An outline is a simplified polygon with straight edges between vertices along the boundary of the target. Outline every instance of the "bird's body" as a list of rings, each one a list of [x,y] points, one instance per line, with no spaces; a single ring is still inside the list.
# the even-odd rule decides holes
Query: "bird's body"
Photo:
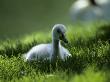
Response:
[[[39,44],[41,45],[34,46],[27,54],[26,60],[34,60],[43,58],[47,59],[51,59],[50,58],[52,54],[50,53],[52,52],[51,48],[51,44]]]
[[[58,57],[63,60],[67,58],[68,56],[72,56],[71,55],[67,49],[63,47],[60,43],[60,40],[62,40],[66,42],[67,42],[64,35],[62,34],[65,33],[65,27],[64,29],[65,26],[61,24],[58,24],[54,26],[52,30],[52,43],[44,44],[40,44],[35,46],[30,50],[29,51],[25,56],[26,61],[37,60],[43,59],[44,60],[48,60],[52,61],[57,59],[55,58],[59,58]]]
[[[110,21],[110,10],[109,12],[110,5],[110,1],[108,0],[76,0],[78,1],[74,2],[70,10],[70,14],[73,21],[83,21],[81,22],[85,21],[98,20],[108,20],[109,19]]]
[[[26,60],[33,60],[42,59],[47,60],[51,60],[52,54],[52,44],[39,44],[41,45],[34,46],[27,54]],[[69,55],[70,57],[70,54],[68,50],[63,47],[64,46],[59,45],[59,52],[58,52],[61,59],[63,60],[66,59]]]

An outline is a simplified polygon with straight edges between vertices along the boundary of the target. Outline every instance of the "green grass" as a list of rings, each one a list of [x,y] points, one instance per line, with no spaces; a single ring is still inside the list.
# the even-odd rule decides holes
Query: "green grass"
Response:
[[[99,24],[94,23],[87,25],[83,25],[79,24],[72,26],[74,25],[68,25],[68,28],[67,37],[69,41],[69,44],[67,45],[66,46],[63,42],[62,44],[71,52],[72,56],[72,57],[64,61],[58,60],[55,66],[49,63],[49,61],[45,60],[30,62],[24,62],[22,55],[28,51],[29,49],[35,45],[42,43],[46,43],[51,42],[51,31],[50,29],[49,33],[34,33],[31,35],[27,35],[18,39],[12,40],[9,39],[5,41],[0,41],[0,81],[20,82],[31,82],[35,81],[40,82],[84,82],[109,82],[110,74],[110,49],[110,24],[108,23],[102,22]]]

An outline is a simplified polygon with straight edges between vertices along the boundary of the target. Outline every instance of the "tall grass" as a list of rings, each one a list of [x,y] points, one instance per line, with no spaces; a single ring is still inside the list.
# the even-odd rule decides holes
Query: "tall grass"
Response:
[[[32,81],[45,82],[57,81],[60,82],[98,82],[96,81],[103,82],[108,82],[109,80],[110,74],[109,76],[110,62],[110,24],[108,23],[103,23],[99,24],[93,23],[94,24],[84,25],[80,25],[71,26],[73,25],[68,25],[68,28],[67,37],[69,41],[69,43],[70,44],[66,45],[62,42],[63,45],[69,50],[72,55],[72,57],[64,61],[58,60],[56,63],[56,67],[49,62],[48,60],[44,60],[31,62],[24,62],[22,55],[27,52],[30,48],[38,44],[42,43],[46,43],[51,42],[51,32],[47,33],[33,33],[35,34],[25,36],[15,40],[0,41],[0,77],[1,81],[9,81],[28,82]]]

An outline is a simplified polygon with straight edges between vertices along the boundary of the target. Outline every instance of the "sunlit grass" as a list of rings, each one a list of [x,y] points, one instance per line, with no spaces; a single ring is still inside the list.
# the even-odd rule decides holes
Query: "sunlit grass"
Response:
[[[57,82],[55,81],[60,82],[98,82],[96,81],[102,82],[106,82],[107,81],[106,76],[104,72],[100,71],[95,72],[92,68],[88,68],[90,69],[86,69],[82,74],[77,74],[73,75],[75,74],[69,75],[68,75],[64,73],[56,73],[52,75],[50,74],[46,75],[48,74],[43,75],[41,74],[35,75],[35,77],[29,76],[24,76],[23,78],[17,79],[17,78],[11,81],[12,82],[16,81],[17,82],[31,82],[35,81],[44,82]]]
[[[31,35],[27,35],[23,37],[13,40],[0,41],[0,77],[1,81],[10,81],[15,82],[13,81],[20,82],[31,82],[35,81],[42,82],[86,82],[105,82],[109,81],[109,77],[110,77],[109,73],[110,63],[110,35],[110,24],[106,23],[102,23],[100,24],[92,23],[94,24],[84,25],[78,25],[72,26],[74,25],[68,25],[67,32],[67,37],[69,41],[69,43],[70,44],[66,45],[62,43],[68,49],[72,55],[72,57],[64,61],[60,61],[60,59],[57,63],[57,65],[55,68],[47,61],[37,61],[29,63],[24,61],[22,57],[23,54],[27,52],[30,48],[38,44],[43,43],[51,43],[51,29],[46,33],[47,32],[34,33]]]

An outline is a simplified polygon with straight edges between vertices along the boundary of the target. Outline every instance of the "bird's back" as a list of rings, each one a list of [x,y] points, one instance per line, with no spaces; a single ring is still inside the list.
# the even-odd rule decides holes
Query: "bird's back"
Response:
[[[52,51],[52,47],[51,44],[41,44],[36,46],[35,46],[28,52],[26,56],[26,60],[30,60],[43,59],[50,59]]]

